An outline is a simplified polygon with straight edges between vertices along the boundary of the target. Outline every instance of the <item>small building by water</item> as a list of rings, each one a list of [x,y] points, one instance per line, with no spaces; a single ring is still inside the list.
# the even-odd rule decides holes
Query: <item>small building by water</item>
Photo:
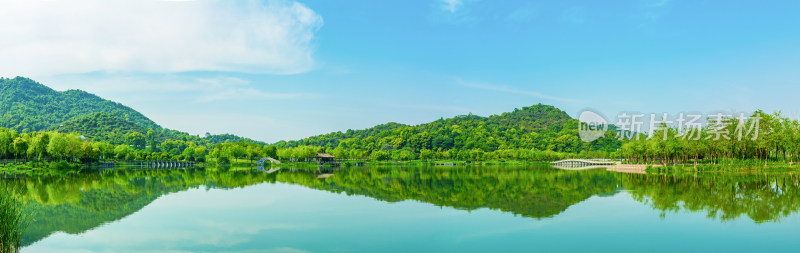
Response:
[[[328,163],[334,163],[335,161],[335,157],[327,153],[317,153],[313,158],[313,160],[318,162],[320,165]]]

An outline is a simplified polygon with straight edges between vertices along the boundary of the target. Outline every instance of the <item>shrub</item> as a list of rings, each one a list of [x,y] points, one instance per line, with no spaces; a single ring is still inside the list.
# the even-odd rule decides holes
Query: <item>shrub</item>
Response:
[[[30,216],[26,215],[24,210],[25,208],[20,199],[12,194],[10,190],[4,185],[0,185],[0,253],[4,253],[19,252],[19,248],[28,220]]]

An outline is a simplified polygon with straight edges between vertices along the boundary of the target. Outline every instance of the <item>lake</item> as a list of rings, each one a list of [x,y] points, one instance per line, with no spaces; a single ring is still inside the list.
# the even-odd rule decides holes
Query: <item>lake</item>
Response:
[[[22,252],[469,252],[522,252],[543,251],[604,252],[747,251],[800,250],[800,217],[800,179],[793,172],[662,175],[625,174],[598,169],[577,171],[556,169],[546,166],[523,167],[449,167],[421,168],[361,167],[324,171],[281,169],[276,171],[231,169],[145,170],[102,170],[61,177],[32,177],[3,180],[28,202],[35,219],[26,232]]]

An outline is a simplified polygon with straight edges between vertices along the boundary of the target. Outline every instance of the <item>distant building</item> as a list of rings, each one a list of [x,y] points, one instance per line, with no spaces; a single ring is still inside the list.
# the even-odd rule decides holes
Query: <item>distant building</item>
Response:
[[[335,157],[327,153],[318,153],[312,158],[317,161],[321,164],[327,163],[334,162],[335,158]]]

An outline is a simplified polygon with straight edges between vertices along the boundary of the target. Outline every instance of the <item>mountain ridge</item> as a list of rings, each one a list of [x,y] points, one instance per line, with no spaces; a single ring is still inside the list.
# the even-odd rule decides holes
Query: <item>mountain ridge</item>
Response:
[[[340,131],[317,135],[298,140],[275,142],[278,147],[318,146],[330,149],[356,149],[369,151],[380,150],[386,151],[403,150],[418,152],[425,150],[445,151],[452,149],[482,150],[486,152],[504,149],[526,149],[549,150],[567,152],[596,151],[615,151],[622,143],[614,138],[604,138],[586,143],[581,141],[578,136],[579,121],[571,117],[565,112],[553,106],[540,104],[515,109],[511,111],[485,117],[471,114],[439,119],[431,122],[413,125],[391,122],[364,129]]]
[[[566,152],[599,151],[612,152],[621,146],[620,141],[613,138],[604,138],[588,143],[582,142],[578,137],[578,121],[556,107],[541,103],[486,117],[470,114],[438,119],[427,123],[412,125],[390,122],[363,129],[332,132],[291,141],[280,141],[273,144],[278,147],[315,146],[333,149],[361,150],[370,152],[379,150],[388,152],[403,150],[416,153],[425,150],[444,151],[454,149],[491,151],[509,149],[530,149]],[[89,92],[73,89],[60,92],[27,78],[18,77],[11,79],[0,77],[0,126],[21,132],[42,131],[47,130],[79,133],[97,140],[109,141],[115,144],[122,143],[128,133],[138,132],[158,142],[170,139],[212,144],[231,142],[249,142],[263,145],[267,143],[229,134],[209,135],[202,137],[164,128],[137,111],[120,103],[104,99]]]
[[[162,127],[141,113],[127,106],[115,101],[107,100],[96,95],[79,89],[71,89],[61,92],[55,90],[31,79],[23,77],[0,78],[0,127],[12,129],[18,132],[55,131],[64,132],[75,132],[98,140],[109,141],[115,144],[122,143],[125,134],[135,132],[146,134],[152,129],[160,140],[170,139],[212,144],[230,142],[246,142],[262,144],[266,143],[248,138],[227,134],[210,135],[202,137]]]
[[[23,77],[10,78],[0,78],[0,126],[16,130],[20,132],[31,132],[45,130],[56,125],[74,118],[99,112],[115,114],[124,119],[148,129],[159,130],[163,128],[139,112],[120,103],[105,99],[85,91],[74,89],[61,92],[52,89],[31,79]]]

